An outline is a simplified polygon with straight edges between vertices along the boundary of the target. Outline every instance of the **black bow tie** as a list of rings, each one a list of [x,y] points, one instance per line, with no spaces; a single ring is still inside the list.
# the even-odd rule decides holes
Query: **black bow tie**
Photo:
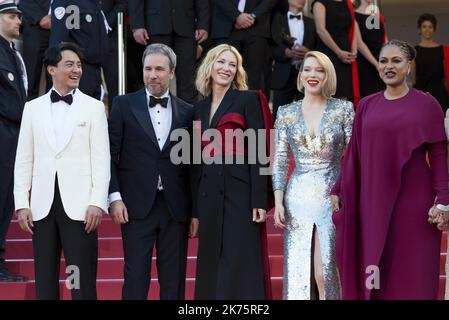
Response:
[[[55,103],[59,101],[63,101],[70,105],[72,104],[73,100],[73,95],[71,94],[67,94],[69,95],[63,96],[63,97],[58,94],[55,90],[52,90],[50,98],[52,103]]]
[[[168,97],[162,98],[157,98],[153,96],[150,96],[149,107],[154,107],[158,104],[162,105],[160,106],[166,108],[167,106],[168,101]]]
[[[299,20],[301,20],[301,15],[299,14],[300,15],[296,15],[290,14],[289,17],[289,19],[295,19],[295,18]]]

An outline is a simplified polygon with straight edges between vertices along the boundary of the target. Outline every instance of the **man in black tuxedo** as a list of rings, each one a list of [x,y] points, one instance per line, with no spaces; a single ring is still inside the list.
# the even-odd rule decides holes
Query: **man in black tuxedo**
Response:
[[[161,299],[184,299],[188,235],[195,236],[198,228],[198,220],[191,217],[191,199],[189,173],[189,167],[183,164],[177,165],[170,160],[170,153],[175,142],[170,141],[170,135],[173,130],[180,128],[191,130],[193,118],[193,107],[171,94],[168,89],[170,79],[174,76],[176,64],[176,56],[171,48],[163,44],[152,44],[147,47],[143,55],[145,89],[115,98],[109,121],[111,159],[110,210],[113,221],[121,224],[125,258],[124,283],[122,294],[122,299],[146,299],[149,291],[153,246],[157,251],[157,265]]]
[[[129,12],[133,34],[135,41],[143,46],[149,43],[162,43],[172,47],[177,56],[178,62],[178,66],[176,69],[176,85],[177,96],[190,103],[196,102],[197,94],[194,84],[196,53],[197,44],[204,42],[208,38],[209,22],[209,0],[129,0]]]
[[[269,60],[268,52],[269,50],[268,40],[270,37],[270,21],[271,11],[278,0],[212,0],[212,15],[211,36],[215,44],[227,43],[232,45],[238,49],[242,55],[245,68],[248,75],[249,88],[254,90],[265,88],[264,69]]]
[[[111,111],[113,98],[118,95],[118,47],[117,16],[119,12],[123,12],[125,15],[127,8],[127,0],[102,0],[102,9],[105,15],[110,30],[108,30],[108,54],[105,60],[108,62],[103,64],[103,71],[108,92],[108,103],[109,107],[107,111]]]
[[[50,8],[51,0],[24,0],[26,1],[21,1],[19,7],[23,14],[23,28],[22,32],[23,44],[23,56],[27,70],[28,80],[28,91],[27,100],[33,100],[39,96],[39,87],[41,78],[44,54],[49,45],[49,41],[51,24]],[[46,75],[46,92],[52,87],[51,78],[47,72]]]
[[[62,42],[73,42],[82,48],[84,53],[83,72],[79,87],[82,92],[96,99],[101,99],[102,95],[102,90],[101,67],[106,61],[108,50],[106,25],[102,10],[102,5],[101,1],[95,0],[53,0],[51,8],[51,28],[49,46],[55,46]],[[79,26],[76,26],[76,11],[72,11],[73,5],[79,9]]]
[[[0,282],[22,281],[24,277],[13,276],[6,267],[6,263],[4,258],[5,250],[5,242],[6,236],[14,209],[13,187],[14,165],[20,124],[24,107],[26,100],[26,87],[25,82],[26,76],[25,67],[19,54],[14,46],[13,39],[19,37],[19,30],[21,23],[21,13],[13,2],[11,1],[0,5],[0,122]]]
[[[314,49],[316,41],[316,33],[314,21],[310,18],[303,15],[303,10],[306,0],[288,0],[289,5],[289,9],[286,14],[276,13],[273,19],[272,28],[272,42],[274,43],[273,54],[275,61],[272,77],[273,101],[273,118],[275,121],[278,107],[303,98],[303,94],[297,90],[297,79],[301,63],[306,52]]]

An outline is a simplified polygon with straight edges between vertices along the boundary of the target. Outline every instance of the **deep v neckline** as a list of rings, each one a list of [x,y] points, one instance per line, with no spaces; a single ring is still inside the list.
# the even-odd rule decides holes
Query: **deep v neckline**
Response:
[[[223,97],[219,103],[218,103],[217,107],[212,115],[212,109],[213,101],[211,101],[208,111],[208,127],[210,128],[214,118],[217,113],[218,112],[221,105],[224,97]]]
[[[321,132],[322,123],[326,114],[328,108],[329,102],[327,99],[323,110],[320,117],[317,128],[316,129],[315,134],[312,134],[312,133],[306,121],[303,109],[303,105],[302,100],[299,106],[300,112],[301,112],[301,116],[303,120],[305,129],[308,136],[313,137],[319,136]]]

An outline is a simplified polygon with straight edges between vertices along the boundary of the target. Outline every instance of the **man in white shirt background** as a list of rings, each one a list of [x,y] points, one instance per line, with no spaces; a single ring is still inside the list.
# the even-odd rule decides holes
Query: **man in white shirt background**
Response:
[[[107,200],[110,177],[110,156],[106,115],[103,103],[86,95],[78,89],[82,73],[81,61],[82,57],[81,49],[73,43],[62,43],[57,46],[51,47],[45,52],[44,65],[52,77],[53,87],[47,94],[26,103],[19,136],[14,173],[14,201],[20,226],[23,230],[32,234],[33,240],[36,294],[37,299],[59,299],[59,270],[62,249],[66,264],[79,270],[79,286],[74,286],[71,291],[73,299],[96,299],[96,280],[98,249],[97,227],[100,223],[103,212],[107,212]]]
[[[275,62],[273,70],[271,86],[273,90],[273,119],[275,120],[277,112],[279,106],[284,105],[303,98],[303,94],[297,90],[297,79],[301,63],[306,52],[314,49],[316,41],[316,32],[313,19],[308,17],[303,14],[303,10],[306,0],[288,0],[289,8],[287,14],[276,13],[273,19],[271,30],[273,46],[273,55]]]
[[[185,289],[188,234],[192,237],[196,236],[199,219],[191,218],[192,212],[189,171],[189,167],[184,164],[175,165],[170,158],[170,152],[176,141],[170,141],[169,135],[173,130],[181,128],[190,130],[193,123],[193,107],[169,92],[169,82],[173,78],[176,66],[176,56],[171,48],[163,44],[156,43],[148,46],[143,55],[143,79],[146,87],[138,91],[115,98],[109,120],[110,145],[111,155],[110,213],[114,222],[121,224],[125,259],[124,276],[125,280],[122,292],[122,299],[143,300],[147,298],[150,284],[153,247],[157,249],[157,268],[160,287],[160,299],[184,299]]]

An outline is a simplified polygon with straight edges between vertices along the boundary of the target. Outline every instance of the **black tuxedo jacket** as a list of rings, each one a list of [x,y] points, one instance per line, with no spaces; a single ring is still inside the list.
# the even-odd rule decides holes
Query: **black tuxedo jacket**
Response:
[[[47,15],[50,7],[51,0],[21,0],[19,6],[19,7],[23,14],[23,19],[24,23],[33,24],[39,25],[40,20]]]
[[[192,182],[191,186],[193,198],[194,215],[204,215],[215,210],[217,206],[228,201],[235,203],[249,203],[252,208],[267,208],[268,195],[267,186],[267,176],[260,175],[261,164],[257,160],[257,163],[249,163],[246,156],[242,164],[203,164],[192,166]],[[245,119],[246,128],[257,130],[265,128],[258,93],[254,91],[243,91],[228,89],[220,105],[209,123],[209,119],[212,97],[210,96],[195,104],[195,113],[194,117],[196,121],[201,121],[202,132],[209,129],[217,129],[221,122],[229,124],[235,116]],[[247,192],[241,192],[241,180],[247,185]],[[242,216],[248,214],[242,204]],[[219,194],[219,189],[224,193],[225,197]],[[205,213],[199,208],[206,208]],[[204,193],[209,193],[206,199]],[[199,204],[200,200],[204,203]]]
[[[165,35],[174,32],[180,36],[189,37],[194,37],[194,30],[199,29],[209,30],[209,0],[129,0],[129,14],[131,21],[131,27],[133,30],[139,28],[146,28],[150,35]]]
[[[291,35],[288,23],[288,17],[279,13],[276,13],[273,19],[271,30],[273,49],[273,55],[275,62],[272,77],[272,89],[280,89],[284,87],[289,78],[291,70],[291,59],[285,55],[285,49],[292,46],[289,45]],[[309,49],[314,50],[316,43],[317,37],[314,20],[303,15],[304,23],[304,38],[303,45]]]
[[[211,0],[212,6],[212,15],[211,38],[213,39],[228,38],[234,28],[235,21],[240,13],[238,9],[238,0]],[[276,4],[277,0],[247,0],[245,6],[244,13],[252,13],[256,14],[256,21],[254,25],[244,31],[255,35],[269,38],[270,34],[270,16],[271,10]]]
[[[158,176],[161,176],[166,201],[171,215],[177,221],[186,221],[191,215],[191,196],[190,189],[189,168],[187,164],[174,165],[170,158],[170,151],[177,142],[171,142],[169,137],[161,151],[159,147],[149,113],[145,88],[136,92],[121,96],[117,96],[114,100],[111,114],[109,120],[109,128],[111,159],[111,179],[109,193],[120,192],[123,200],[128,210],[129,218],[142,219],[148,215],[154,203],[157,191]],[[172,122],[170,132],[180,127],[190,131],[193,123],[193,107],[175,96],[171,95],[172,113]]]
[[[107,33],[105,28],[103,15],[101,13],[101,2],[96,0],[53,0],[52,7],[51,23],[52,25],[50,35],[49,46],[57,45],[61,42],[73,42],[80,46],[84,51],[85,62],[95,65],[103,65],[108,50],[107,37]],[[59,19],[55,15],[55,9],[59,7],[67,8],[71,5],[77,5],[80,11],[80,24],[79,29],[74,28],[69,29],[66,24],[67,20],[71,22],[73,12],[66,11],[64,16]]]

